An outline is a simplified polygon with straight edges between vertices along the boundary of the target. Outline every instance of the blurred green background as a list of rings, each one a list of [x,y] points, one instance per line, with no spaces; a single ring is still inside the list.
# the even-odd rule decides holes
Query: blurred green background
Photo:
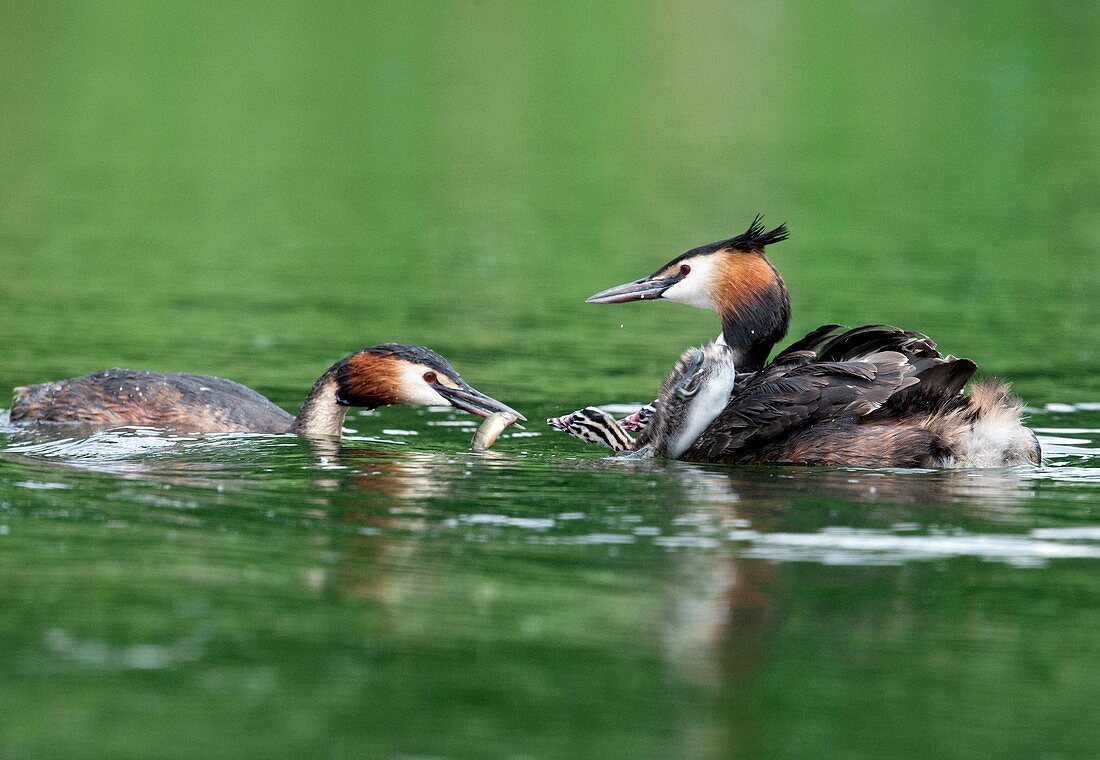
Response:
[[[757,211],[791,225],[792,240],[772,253],[794,292],[795,333],[825,322],[885,321],[928,332],[947,349],[1016,380],[1027,395],[1056,396],[1052,373],[1067,376],[1082,394],[1100,391],[1097,319],[1100,231],[1100,98],[1096,98],[1098,9],[1088,3],[622,3],[434,2],[389,4],[5,3],[0,24],[0,258],[5,382],[40,380],[112,364],[221,373],[269,391],[306,388],[322,367],[352,348],[386,340],[429,343],[448,354],[462,370],[492,375],[515,397],[562,402],[555,382],[566,378],[579,397],[647,394],[681,347],[717,332],[714,316],[672,306],[584,307],[581,299],[597,289],[645,274],[684,249],[741,231]]]
[[[0,757],[355,756],[395,758],[1096,757],[1100,613],[1095,514],[1100,417],[1100,4],[1081,2],[252,2],[0,2],[0,390],[113,366],[222,375],[255,387],[293,411],[320,371],[349,351],[381,341],[424,343],[446,354],[472,384],[529,414],[531,438],[503,438],[486,458],[466,455],[470,418],[393,408],[348,420],[356,432],[336,457],[288,437],[183,439],[135,432],[43,440],[0,429]],[[947,473],[751,470],[616,462],[546,430],[537,419],[588,403],[647,401],[679,351],[718,334],[715,315],[674,305],[585,306],[587,294],[647,274],[685,249],[741,232],[757,212],[793,231],[770,255],[792,288],[795,336],[825,322],[887,322],[930,333],[946,351],[975,358],[983,372],[1008,377],[1029,403],[1051,465],[1029,472]]]

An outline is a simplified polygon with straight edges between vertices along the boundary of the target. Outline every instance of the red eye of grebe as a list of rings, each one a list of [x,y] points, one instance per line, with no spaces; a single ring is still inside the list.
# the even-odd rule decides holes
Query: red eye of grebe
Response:
[[[691,267],[687,264],[683,264],[680,268],[680,275],[683,277],[687,276],[691,271]]]
[[[436,381],[437,377],[436,373],[433,371],[427,371],[422,376],[425,382],[429,383],[433,383]]]

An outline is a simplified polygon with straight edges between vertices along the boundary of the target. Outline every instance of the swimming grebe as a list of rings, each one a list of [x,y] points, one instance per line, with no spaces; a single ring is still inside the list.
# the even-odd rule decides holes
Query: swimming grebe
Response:
[[[336,362],[315,382],[297,416],[291,415],[248,387],[221,378],[187,374],[164,374],[118,369],[107,370],[55,382],[15,388],[10,417],[12,423],[72,423],[96,429],[133,425],[169,428],[198,432],[296,433],[306,436],[339,436],[348,406],[372,408],[388,405],[448,405],[487,418],[495,409],[526,419],[512,408],[470,387],[441,355],[425,347],[388,343],[362,349]]]
[[[726,353],[710,355],[706,363],[727,363],[739,372],[738,384],[724,411],[715,412],[714,425],[683,454],[707,461],[751,461],[768,462],[876,466],[1000,466],[1040,462],[1041,454],[1035,435],[1021,424],[1022,404],[1001,384],[974,384],[966,397],[960,392],[977,368],[973,361],[942,355],[926,336],[876,324],[844,330],[838,325],[823,325],[786,349],[765,367],[768,354],[790,327],[790,299],[782,278],[765,255],[766,246],[788,238],[785,225],[766,232],[757,216],[744,234],[688,251],[645,278],[597,293],[588,302],[603,303],[666,299],[718,312],[723,330],[716,344],[728,348]],[[780,420],[784,436],[799,435],[781,446],[765,424],[763,432],[743,438],[744,430],[734,435],[721,432],[731,419],[743,427],[764,411]],[[891,384],[877,378],[884,360],[889,365],[901,358],[897,388],[872,405],[866,398],[876,398]],[[642,429],[641,442],[661,425],[663,395],[649,426]],[[803,399],[800,383],[820,389],[820,401]],[[594,428],[608,421],[588,410],[584,416]],[[855,380],[870,372],[872,387],[865,389]],[[676,421],[676,415],[665,411],[665,425]],[[627,427],[641,421],[628,417]],[[927,438],[926,450],[917,442]]]

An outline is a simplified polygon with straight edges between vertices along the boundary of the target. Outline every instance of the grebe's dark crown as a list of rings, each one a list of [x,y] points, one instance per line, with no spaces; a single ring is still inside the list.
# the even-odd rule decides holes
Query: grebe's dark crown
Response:
[[[433,350],[423,346],[393,343],[387,343],[362,348],[358,353],[369,353],[381,357],[390,357],[416,364],[427,366],[457,381],[461,381],[460,375],[445,358]]]
[[[781,224],[771,230],[766,230],[762,223],[763,215],[757,214],[746,231],[736,236],[694,248],[682,254],[664,265],[651,276],[655,276],[675,265],[688,259],[723,251],[730,251],[764,253],[766,246],[787,240],[789,236],[789,231],[785,223]]]

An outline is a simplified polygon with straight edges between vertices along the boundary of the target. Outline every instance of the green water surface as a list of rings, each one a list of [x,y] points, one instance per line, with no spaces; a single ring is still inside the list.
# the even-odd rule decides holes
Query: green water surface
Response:
[[[477,420],[454,411],[391,409],[352,414],[339,450],[287,436],[207,435],[121,429],[84,436],[0,428],[0,757],[757,758],[1100,757],[1100,45],[1100,11],[1091,3],[451,2],[393,3],[0,3],[0,390],[114,366],[214,374],[246,383],[293,411],[321,370],[351,350],[384,340],[427,344],[445,354],[474,386],[526,412],[532,424],[480,456],[466,451]],[[685,249],[742,231],[757,211],[793,230],[770,254],[792,288],[795,336],[823,322],[887,322],[930,333],[943,348],[1015,383],[1049,458],[1042,469],[971,472],[804,470],[617,461],[547,429],[540,419],[585,405],[646,402],[681,349],[717,335],[715,315],[671,304],[585,306],[587,294],[646,274]]]

